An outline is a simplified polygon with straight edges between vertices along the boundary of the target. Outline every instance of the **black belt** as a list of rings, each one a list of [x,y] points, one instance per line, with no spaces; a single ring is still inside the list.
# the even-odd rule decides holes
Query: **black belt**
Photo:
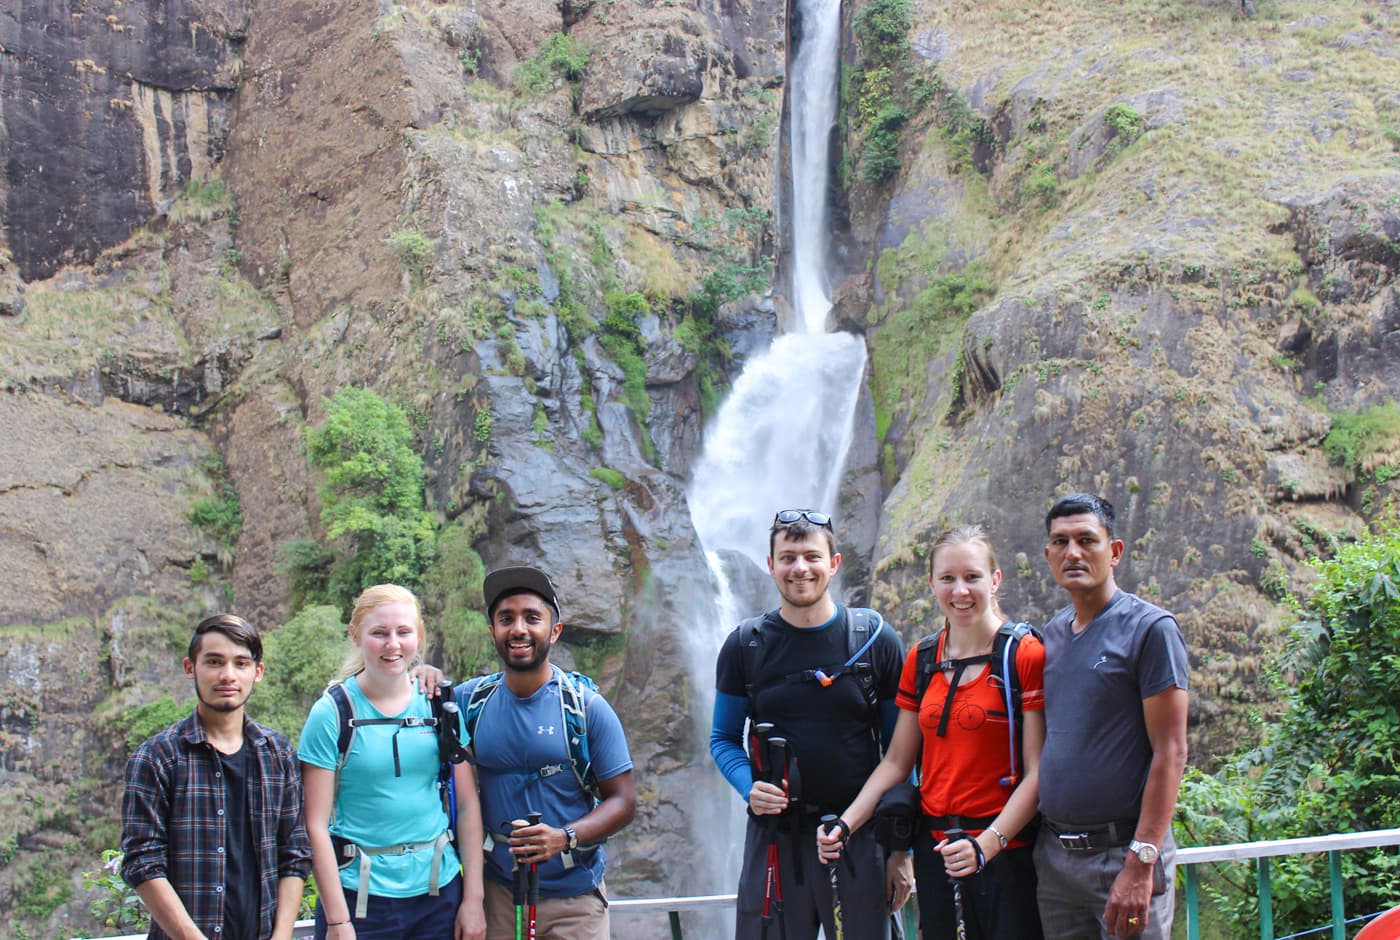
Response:
[[[971,830],[969,829],[984,830],[995,821],[996,816],[974,817],[954,815],[938,816],[925,815],[922,818],[925,825],[931,829],[945,831],[952,829]]]
[[[1137,822],[1133,821],[1112,822],[1082,826],[1077,826],[1060,823],[1044,818],[1044,825],[1055,835],[1060,846],[1067,851],[1076,852],[1089,852],[1127,845],[1134,838]]]

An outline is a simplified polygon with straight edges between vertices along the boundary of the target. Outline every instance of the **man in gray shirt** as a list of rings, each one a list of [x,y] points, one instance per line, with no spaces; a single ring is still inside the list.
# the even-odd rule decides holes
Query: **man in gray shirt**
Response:
[[[1169,939],[1174,906],[1173,875],[1175,849],[1170,827],[1187,753],[1187,654],[1179,625],[1170,613],[1118,588],[1113,573],[1122,558],[1125,543],[1115,536],[1115,509],[1100,497],[1081,493],[1060,498],[1048,512],[1046,558],[1057,583],[1070,594],[1071,605],[1057,612],[1045,627],[1045,718],[1047,735],[1040,766],[1040,805],[1044,822],[1035,850],[1039,905],[1046,940],[1099,940],[1110,937]]]

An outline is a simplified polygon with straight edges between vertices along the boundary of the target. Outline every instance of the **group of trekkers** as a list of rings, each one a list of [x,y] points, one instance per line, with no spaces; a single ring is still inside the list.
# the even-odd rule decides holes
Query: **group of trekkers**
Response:
[[[945,623],[906,654],[896,630],[874,610],[842,606],[830,592],[841,563],[830,515],[810,509],[780,510],[770,525],[768,567],[782,601],[777,609],[737,625],[718,654],[711,753],[749,809],[735,915],[738,940],[880,940],[903,935],[898,912],[916,886],[924,940],[1097,940],[1101,937],[1169,938],[1173,911],[1171,819],[1186,755],[1187,656],[1173,615],[1117,587],[1113,573],[1124,555],[1112,505],[1095,495],[1075,494],[1055,501],[1046,518],[1045,560],[1071,602],[1040,629],[1007,619],[996,600],[1002,577],[990,539],[977,525],[949,529],[929,547],[929,583]],[[316,938],[591,939],[610,936],[602,843],[632,820],[636,804],[631,761],[620,720],[590,679],[549,662],[562,628],[560,601],[550,578],[534,567],[510,567],[488,573],[482,589],[491,637],[503,670],[454,686],[421,660],[426,637],[417,599],[405,588],[381,584],[360,594],[349,623],[351,651],[342,675],[312,707],[297,748],[243,712],[264,667],[258,630],[230,613],[205,618],[196,629],[183,664],[198,693],[195,713],[143,743],[127,766],[121,870],[153,915],[150,936],[215,940],[289,939],[307,875],[317,876]]]

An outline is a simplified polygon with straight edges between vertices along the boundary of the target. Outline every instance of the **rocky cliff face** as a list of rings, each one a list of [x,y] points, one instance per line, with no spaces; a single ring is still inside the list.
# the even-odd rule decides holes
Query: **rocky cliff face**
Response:
[[[136,705],[185,690],[177,659],[198,613],[228,604],[270,626],[292,613],[278,549],[320,529],[315,480],[301,452],[304,428],[322,421],[325,397],[350,384],[375,388],[411,414],[427,465],[429,506],[444,523],[471,527],[487,565],[538,561],[557,577],[570,623],[559,658],[594,670],[628,726],[643,808],[615,851],[609,882],[619,896],[696,891],[688,826],[710,761],[693,729],[687,638],[711,585],[684,503],[711,387],[772,335],[781,304],[751,298],[723,306],[714,328],[735,361],[694,340],[693,304],[708,276],[750,273],[776,252],[788,9],[780,2],[293,2],[23,4],[0,15],[4,244],[0,246],[0,430],[0,563],[11,576],[0,596],[1,902],[38,936],[85,928],[68,873],[116,841],[115,791],[126,744],[114,730]],[[1180,613],[1194,654],[1193,744],[1202,759],[1231,738],[1285,615],[1277,602],[1304,557],[1356,532],[1393,496],[1394,446],[1342,467],[1321,452],[1333,418],[1392,401],[1400,383],[1395,124],[1394,9],[1321,13],[1279,0],[1243,21],[1231,5],[1200,0],[1170,8],[914,4],[904,81],[882,93],[855,27],[849,39],[847,116],[897,103],[905,112],[893,174],[869,175],[870,114],[842,125],[838,320],[869,337],[871,369],[842,501],[849,596],[869,597],[913,638],[929,624],[922,546],[946,522],[984,521],[1002,549],[1007,609],[1040,620],[1061,602],[1040,558],[1040,516],[1054,494],[1097,488],[1120,506],[1129,547],[1123,583]],[[608,336],[607,316],[623,294],[647,298],[629,363]],[[243,517],[235,536],[192,525],[190,507],[232,489]]]

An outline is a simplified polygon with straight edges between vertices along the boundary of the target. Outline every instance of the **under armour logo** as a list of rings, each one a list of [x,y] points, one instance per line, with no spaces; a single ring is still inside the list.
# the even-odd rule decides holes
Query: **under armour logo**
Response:
[[[537,735],[555,735],[555,726],[551,725],[549,726],[537,725]]]
[[[1101,665],[1106,664],[1109,660],[1106,655],[1101,655],[1091,668],[1095,670]]]

